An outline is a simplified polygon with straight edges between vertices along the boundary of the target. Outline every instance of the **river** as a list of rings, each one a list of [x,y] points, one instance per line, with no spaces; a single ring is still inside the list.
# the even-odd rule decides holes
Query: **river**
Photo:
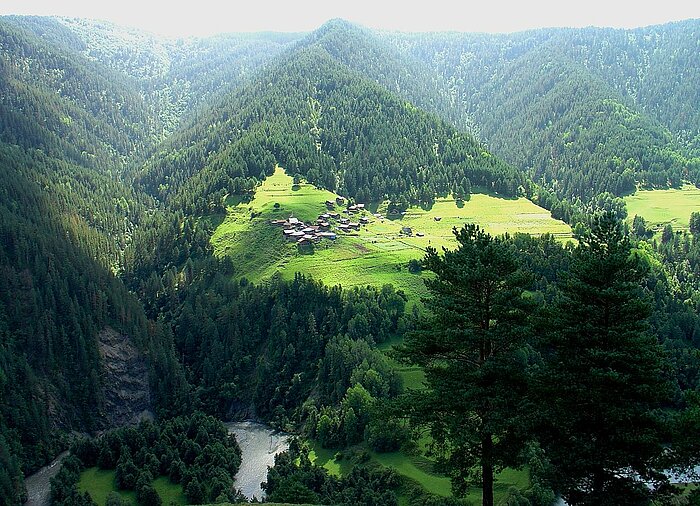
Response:
[[[49,506],[50,502],[50,479],[56,475],[60,469],[62,460],[68,455],[68,451],[62,453],[48,465],[43,467],[38,471],[25,479],[25,484],[28,495],[28,499],[24,506]]]
[[[267,426],[259,423],[247,421],[245,422],[231,422],[225,424],[230,433],[234,433],[242,451],[242,462],[239,470],[235,478],[235,487],[240,490],[249,499],[255,497],[262,500],[264,493],[259,485],[267,479],[267,468],[273,466],[275,455],[288,449],[289,443],[287,434],[274,431]]]

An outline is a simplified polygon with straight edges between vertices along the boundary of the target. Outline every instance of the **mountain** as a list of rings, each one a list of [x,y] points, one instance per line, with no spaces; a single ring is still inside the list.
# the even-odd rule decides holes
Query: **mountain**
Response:
[[[697,44],[700,21],[691,21],[631,30],[599,29],[551,29],[499,35],[477,34],[385,34],[389,41],[425,63],[449,85],[443,93],[458,96],[467,114],[478,127],[481,139],[495,152],[564,198],[589,200],[604,191],[620,195],[634,190],[636,184],[645,187],[677,186],[682,180],[699,181],[698,149],[698,128],[700,77]]]
[[[523,182],[521,175],[491,155],[468,134],[462,133],[436,116],[427,113],[343,62],[353,55],[364,55],[365,67],[381,68],[380,50],[372,52],[373,45],[364,46],[360,35],[346,42],[352,50],[331,53],[328,49],[338,38],[327,34],[336,28],[333,23],[273,61],[253,79],[224,98],[166,141],[155,156],[147,161],[137,178],[138,185],[162,201],[175,202],[184,209],[201,211],[220,207],[223,195],[248,191],[278,163],[293,174],[298,173],[320,186],[346,194],[360,201],[392,200],[406,204],[431,201],[436,194],[444,195],[452,191],[468,194],[472,184],[513,196]]]
[[[335,423],[326,437],[351,444],[359,442],[370,416],[349,431],[339,420],[361,414],[340,405],[349,393],[377,399],[393,397],[400,388],[396,372],[375,345],[405,332],[420,315],[406,313],[406,297],[389,286],[348,290],[326,287],[299,274],[291,282],[275,278],[265,285],[249,284],[229,259],[213,256],[211,233],[230,201],[245,201],[278,164],[291,175],[364,203],[390,202],[391,208],[430,207],[438,195],[467,199],[472,191],[546,199],[549,207],[578,206],[580,219],[582,211],[622,205],[617,197],[640,187],[664,187],[700,181],[698,21],[632,30],[542,30],[509,35],[381,33],[336,19],[307,34],[234,34],[198,39],[169,40],[107,23],[77,19],[8,16],[0,18],[0,345],[0,499],[13,505],[22,502],[22,476],[53,457],[71,431],[96,431],[129,421],[145,409],[166,417],[198,408],[219,416],[253,413],[282,427],[318,419]],[[683,313],[688,329],[697,321]],[[661,287],[658,298],[674,299]]]

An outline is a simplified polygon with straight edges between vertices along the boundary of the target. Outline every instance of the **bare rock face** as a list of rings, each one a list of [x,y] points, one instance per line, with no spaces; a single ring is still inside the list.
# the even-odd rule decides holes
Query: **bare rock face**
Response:
[[[152,406],[147,364],[145,359],[127,335],[123,335],[108,327],[101,331],[98,336],[99,349],[103,365],[104,383],[104,405],[103,410],[106,427],[116,427],[135,424],[144,419],[153,419],[154,415]]]

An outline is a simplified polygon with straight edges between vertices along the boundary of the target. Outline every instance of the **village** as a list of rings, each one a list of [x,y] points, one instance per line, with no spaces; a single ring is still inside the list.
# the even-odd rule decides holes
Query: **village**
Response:
[[[359,231],[361,226],[365,226],[371,222],[365,204],[350,204],[339,212],[335,209],[346,205],[346,198],[338,196],[335,201],[329,200],[324,201],[328,212],[319,215],[315,223],[307,223],[291,215],[287,220],[271,220],[271,224],[280,227],[286,240],[297,243],[300,247],[319,242],[324,239],[331,240],[337,240],[338,232],[349,233]],[[383,219],[382,215],[378,213],[372,216],[379,219]],[[357,221],[352,220],[357,215]]]
[[[284,220],[270,220],[271,224],[280,227],[286,240],[291,242],[295,242],[300,246],[304,246],[319,242],[324,239],[335,241],[338,237],[338,232],[350,233],[359,231],[361,227],[370,223],[371,219],[365,204],[351,204],[339,212],[335,209],[346,205],[345,197],[336,197],[335,201],[326,199],[326,212],[319,215],[316,221],[310,224],[292,216]],[[378,213],[371,216],[383,221],[385,217]]]

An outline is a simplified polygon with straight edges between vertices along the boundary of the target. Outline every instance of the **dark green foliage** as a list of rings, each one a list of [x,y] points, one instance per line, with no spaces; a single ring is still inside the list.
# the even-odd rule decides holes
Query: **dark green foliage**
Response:
[[[407,103],[348,67],[319,42],[306,44],[276,60],[273,70],[266,70],[223,103],[207,112],[207,116],[177,133],[144,167],[137,179],[149,193],[188,211],[207,212],[221,208],[221,198],[228,193],[245,193],[253,188],[261,175],[270,174],[276,163],[320,186],[346,194],[361,202],[389,199],[413,203],[432,203],[436,195],[445,195],[464,181],[509,195],[515,195],[523,180],[517,172],[491,155],[473,139]]]
[[[16,505],[23,504],[26,499],[26,492],[24,489],[23,477],[17,452],[12,452],[7,441],[2,433],[0,433],[0,497],[9,505]]]
[[[456,492],[463,493],[471,483],[480,482],[484,488],[483,504],[493,505],[493,474],[507,465],[517,465],[517,456],[523,444],[520,432],[522,400],[526,385],[524,348],[527,342],[526,318],[530,310],[528,300],[523,296],[529,280],[522,272],[506,238],[494,238],[475,225],[470,224],[454,232],[459,246],[455,251],[445,250],[441,256],[434,248],[429,248],[423,262],[424,268],[435,273],[436,278],[425,280],[431,296],[425,302],[431,314],[424,329],[407,335],[404,345],[397,350],[399,358],[405,362],[419,365],[425,369],[427,387],[425,391],[408,391],[405,400],[405,408],[413,424],[428,427],[434,440],[437,456],[447,466]]]
[[[450,192],[464,200],[475,187],[509,196],[525,194],[577,226],[576,233],[585,238],[596,210],[626,215],[620,196],[638,185],[662,187],[698,178],[697,22],[634,30],[549,30],[504,36],[380,35],[337,20],[308,35],[257,34],[168,42],[102,23],[32,17],[2,17],[0,27],[0,399],[0,502],[16,505],[23,501],[22,475],[39,467],[65,446],[62,431],[104,429],[102,367],[96,336],[108,326],[130,337],[148,361],[153,400],[162,419],[200,409],[221,416],[254,406],[259,416],[279,426],[302,426],[329,447],[366,441],[377,450],[395,449],[408,439],[407,428],[381,409],[401,390],[397,374],[374,345],[400,335],[414,323],[404,312],[406,299],[390,287],[347,290],[324,287],[303,277],[256,286],[230,281],[244,275],[226,260],[212,259],[209,241],[214,224],[228,194],[245,195],[278,164],[314,183],[364,201],[389,199],[397,210]],[[119,486],[137,489],[142,504],[155,502],[149,476],[168,475],[201,501],[232,501],[230,471],[239,465],[223,435],[205,421],[203,431],[180,419],[109,433],[99,440],[76,443],[72,453],[87,466],[116,467]],[[655,270],[642,284],[655,297],[651,328],[671,360],[665,375],[675,381],[675,394],[666,407],[677,411],[674,436],[694,433],[697,408],[689,391],[700,387],[699,248],[693,237],[668,230],[660,244],[639,243],[640,253]],[[302,479],[290,468],[277,494],[351,504],[392,504],[390,477],[364,470],[343,483],[313,473]],[[501,243],[534,277],[524,300],[556,305],[572,256],[553,239],[518,236]],[[545,364],[549,351],[532,342],[526,353],[497,364],[498,381],[475,386],[475,390],[521,395],[518,363]],[[78,467],[70,459],[55,488],[58,504],[88,504],[90,499],[74,491]],[[509,405],[508,416],[495,421],[499,445],[517,448],[520,435],[510,431],[509,418],[521,415]],[[699,446],[691,435],[677,440],[678,459],[691,464]],[[467,132],[465,126],[520,169],[522,173],[492,155]],[[631,228],[639,240],[647,238],[648,229],[638,217]],[[528,500],[546,496],[545,481],[535,483]],[[698,216],[692,215],[691,231],[697,235]]]
[[[63,460],[61,469],[56,476],[51,479],[51,504],[54,506],[94,506],[95,504],[86,492],[83,495],[78,492],[76,486],[78,482],[83,465],[78,458],[72,455]]]
[[[663,482],[663,440],[669,435],[658,410],[670,402],[671,389],[665,377],[666,358],[656,339],[648,333],[647,320],[651,313],[651,302],[643,294],[641,286],[647,268],[631,251],[629,240],[623,234],[621,224],[607,213],[595,220],[592,230],[582,238],[574,252],[569,273],[559,284],[560,293],[546,315],[547,344],[543,351],[544,367],[534,375],[539,404],[536,412],[543,417],[538,436],[546,457],[552,465],[552,483],[570,504],[639,504],[651,491],[632,476],[653,482]]]
[[[118,492],[111,491],[107,497],[106,501],[105,506],[128,506],[129,503],[120,496]]]
[[[341,479],[329,476],[325,469],[314,466],[309,459],[309,448],[294,438],[288,451],[275,456],[275,466],[269,469],[267,481],[262,485],[267,495],[266,500],[273,502],[303,503],[320,504],[369,506],[398,505],[394,490],[400,485],[400,481],[393,471],[369,465],[356,464],[349,475]]]
[[[692,212],[689,219],[689,229],[692,234],[696,235],[700,234],[700,212]]]
[[[234,437],[228,434],[220,420],[200,413],[191,416],[174,418],[160,423],[142,422],[139,426],[114,430],[91,442],[79,441],[73,446],[71,455],[57,477],[52,482],[52,495],[59,504],[67,497],[75,497],[75,487],[81,471],[86,465],[76,456],[88,454],[85,449],[93,445],[101,454],[109,454],[114,464],[104,468],[115,469],[115,484],[119,489],[135,490],[138,504],[145,506],[158,506],[161,500],[152,485],[155,477],[169,474],[173,482],[181,484],[190,503],[215,502],[221,495],[231,502],[235,497],[233,490],[233,479],[241,463],[241,451]]]
[[[580,29],[549,29],[502,35],[472,34],[392,34],[389,39],[428,66],[445,81],[444,85],[471,117],[482,137],[494,152],[529,173],[535,182],[544,184],[562,198],[588,200],[604,191],[619,195],[635,190],[635,183],[650,186],[677,185],[683,180],[697,181],[700,174],[698,160],[700,67],[695,46],[699,27],[697,19],[685,22],[630,30],[588,28]],[[684,79],[671,78],[682,74]]]

